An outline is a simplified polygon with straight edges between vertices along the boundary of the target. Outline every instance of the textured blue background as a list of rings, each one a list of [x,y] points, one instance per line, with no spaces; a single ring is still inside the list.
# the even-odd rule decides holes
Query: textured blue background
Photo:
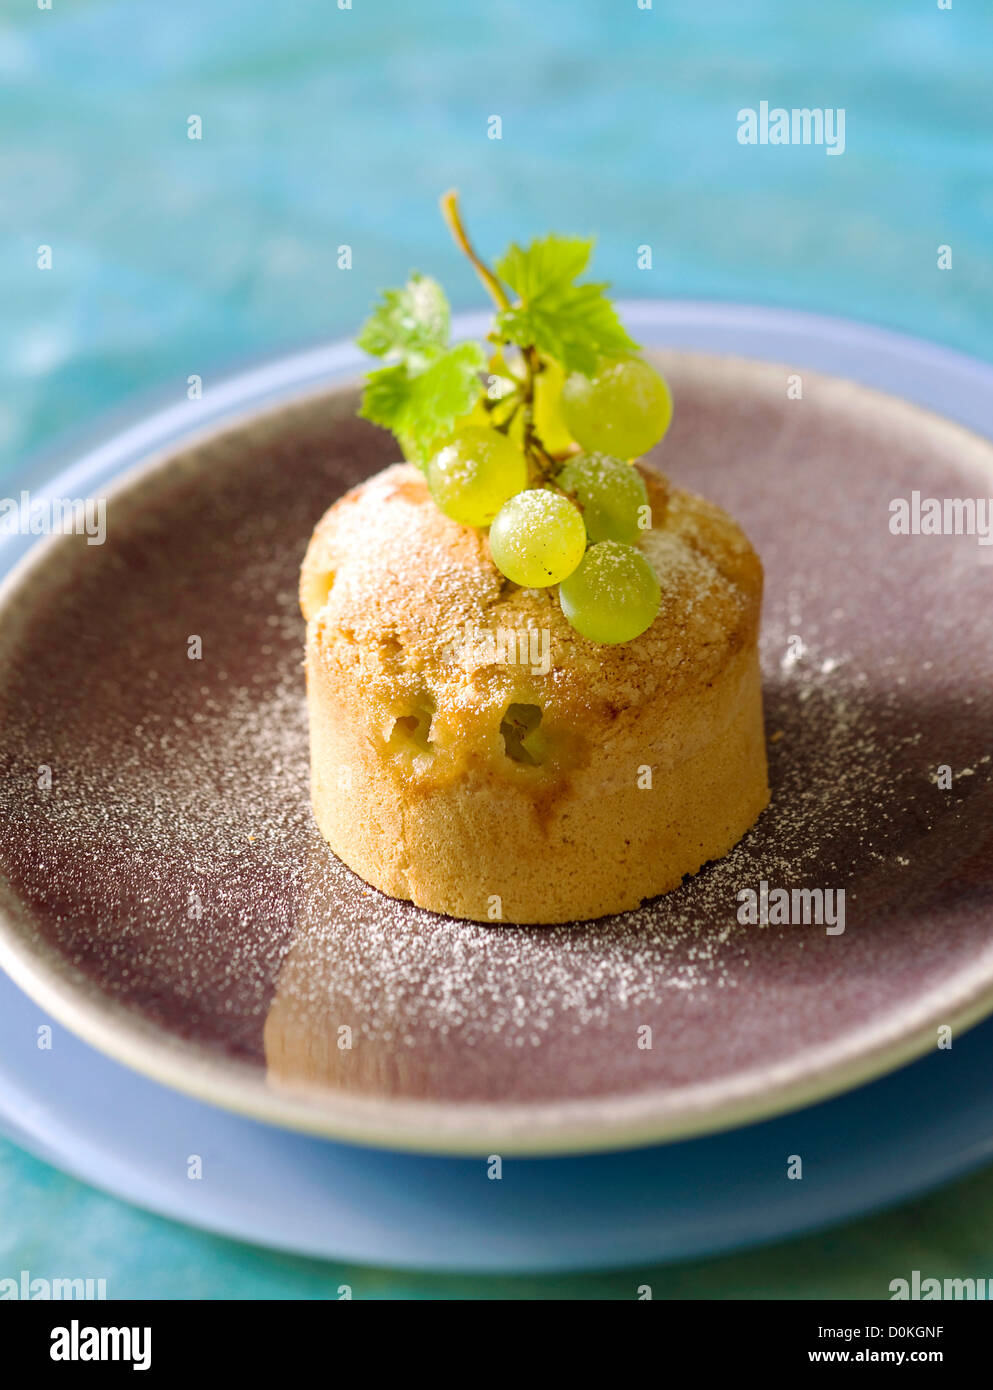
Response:
[[[474,236],[486,251],[549,228],[599,234],[597,267],[624,295],[718,298],[819,310],[889,325],[993,359],[993,10],[985,0],[958,0],[945,12],[932,0],[688,0],[639,11],[636,0],[359,0],[344,12],[331,0],[158,0],[57,0],[44,12],[31,0],[6,0],[0,33],[0,478],[10,492],[26,453],[149,391],[183,394],[189,373],[210,380],[233,362],[351,331],[376,289],[416,267],[442,276],[458,308],[479,304],[477,285],[444,239],[435,195],[457,184]],[[128,1210],[0,1143],[0,1271],[86,1269],[105,1275],[118,1295],[331,1297],[343,1281],[361,1294],[631,1295],[629,1276],[451,1281],[331,1269],[239,1248]],[[993,1176],[978,1176],[908,1211],[776,1250],[657,1274],[656,1295],[874,1296],[902,1269],[985,1276],[993,1269]],[[847,109],[846,154],[829,158],[822,148],[741,148],[736,140],[738,108],[770,104]],[[652,245],[654,269],[637,270],[637,246]],[[188,115],[203,117],[203,141],[187,140]],[[35,268],[40,244],[53,247],[53,269]],[[337,247],[353,247],[353,270],[337,269]],[[953,270],[937,269],[938,245],[952,246]],[[502,116],[503,140],[486,139],[489,116]]]

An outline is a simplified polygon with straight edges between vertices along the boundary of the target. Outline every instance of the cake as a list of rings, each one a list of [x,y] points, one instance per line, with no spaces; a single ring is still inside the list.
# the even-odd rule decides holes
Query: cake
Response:
[[[728,853],[769,802],[757,646],[762,587],[760,560],[737,525],[720,509],[641,466],[654,522],[639,543],[660,579],[661,605],[653,624],[633,641],[607,647],[587,641],[568,624],[550,588],[524,589],[503,578],[490,556],[486,533],[452,520],[436,508],[420,469],[399,463],[361,484],[332,505],[315,530],[302,567],[299,599],[307,623],[306,670],[311,739],[312,803],[319,830],[337,857],[382,892],[440,913],[482,921],[547,923],[620,912],[675,887],[707,861]]]
[[[763,577],[760,561],[737,524],[713,504],[677,487],[641,460],[668,431],[674,407],[668,384],[627,333],[601,283],[577,282],[590,260],[592,241],[552,235],[509,248],[491,270],[470,244],[453,192],[442,198],[444,219],[494,301],[496,314],[486,341],[450,343],[450,308],[440,284],[415,271],[403,287],[385,291],[356,341],[381,364],[367,374],[359,414],[393,433],[405,458],[336,500],[314,530],[301,571],[311,749],[311,796],[318,827],[331,849],[368,884],[422,908],[480,922],[549,923],[622,912],[666,891],[736,844],[769,801],[757,648]]]

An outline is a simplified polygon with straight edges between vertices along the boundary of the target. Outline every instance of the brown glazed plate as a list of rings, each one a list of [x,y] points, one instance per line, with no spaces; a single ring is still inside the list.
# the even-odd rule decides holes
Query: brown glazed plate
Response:
[[[335,496],[393,459],[392,440],[356,419],[353,385],[316,388],[182,436],[108,490],[105,544],[70,535],[43,539],[0,589],[0,965],[43,1007],[98,1048],[169,1085],[261,1119],[338,1138],[422,1151],[547,1153],[622,1147],[725,1128],[820,1099],[896,1067],[993,1010],[993,551],[972,535],[892,534],[890,505],[899,498],[991,498],[993,446],[968,430],[895,398],[816,372],[796,368],[668,350],[656,355],[675,392],[676,420],[653,460],[677,481],[718,501],[744,525],[767,569],[762,648],[772,804],[737,849],[669,894],[620,917],[551,927],[485,926],[432,915],[374,892],[330,854],[311,820],[297,571],[312,527]],[[843,890],[844,922],[743,922],[742,893],[818,890],[834,920]]]

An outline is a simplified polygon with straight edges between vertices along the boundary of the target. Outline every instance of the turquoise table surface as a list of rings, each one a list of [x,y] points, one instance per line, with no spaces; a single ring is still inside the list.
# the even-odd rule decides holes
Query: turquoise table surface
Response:
[[[486,253],[549,228],[599,234],[596,270],[626,297],[673,296],[779,305],[865,319],[993,359],[993,6],[977,0],[757,0],[671,0],[429,0],[281,0],[161,0],[137,5],[120,0],[7,0],[0,18],[0,485],[10,494],[30,453],[150,394],[183,396],[191,373],[209,384],[237,362],[351,332],[376,291],[417,267],[443,278],[458,309],[480,306],[478,286],[447,240],[436,211],[437,193],[458,185],[472,233]],[[138,1212],[0,1142],[0,1270],[97,1269],[118,1296],[330,1298],[346,1282],[358,1297],[634,1297],[628,1273],[514,1279],[425,1276],[321,1265],[236,1245]],[[771,1249],[651,1272],[655,1297],[871,1297],[906,1268],[959,1277],[993,1275],[993,1171],[985,1171],[901,1210]],[[845,149],[739,145],[737,112],[761,103],[846,110]],[[639,247],[652,247],[652,268],[638,269]],[[502,118],[502,139],[487,138],[492,115]],[[351,269],[338,268],[340,246],[351,247]],[[39,269],[39,247],[51,247],[51,269]],[[201,118],[202,139],[188,139],[192,116]],[[951,248],[951,268],[939,269],[939,247]]]

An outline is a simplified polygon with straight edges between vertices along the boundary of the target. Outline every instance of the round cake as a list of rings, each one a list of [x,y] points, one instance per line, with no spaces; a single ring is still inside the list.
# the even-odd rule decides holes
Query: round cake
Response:
[[[301,569],[300,600],[307,627],[306,668],[311,740],[312,802],[319,829],[334,853],[370,884],[396,898],[454,917],[493,922],[550,923],[620,912],[676,887],[684,877],[731,850],[769,801],[757,645],[762,589],[762,564],[738,525],[718,508],[641,465],[653,523],[638,542],[661,584],[661,605],[653,624],[633,641],[599,646],[568,623],[553,590],[519,588],[495,568],[486,532],[456,522],[439,511],[418,468],[398,463],[335,501],[317,526]]]

